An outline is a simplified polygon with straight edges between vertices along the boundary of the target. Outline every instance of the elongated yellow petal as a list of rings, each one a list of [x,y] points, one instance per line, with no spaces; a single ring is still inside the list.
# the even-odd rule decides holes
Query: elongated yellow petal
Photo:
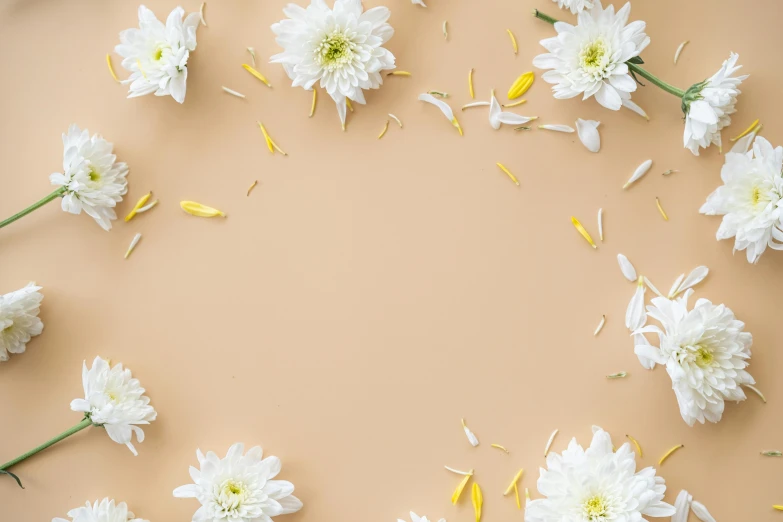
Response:
[[[750,126],[737,136],[733,138],[730,139],[731,142],[734,142],[744,137],[749,134],[756,128],[759,123],[760,119],[756,119]]]
[[[666,460],[675,452],[680,449],[684,447],[684,446],[685,445],[681,444],[673,447],[669,450],[661,457],[659,461],[659,465],[662,465],[664,462]]]
[[[258,79],[266,85],[271,88],[272,86],[268,79],[258,71],[251,66],[247,64],[242,64],[242,67],[252,75]]]
[[[513,181],[517,186],[521,186],[517,178],[502,164],[498,162],[496,165]]]
[[[251,185],[247,190],[247,192],[246,196],[249,196],[252,190],[257,186],[258,182],[259,181],[255,180],[254,181]]]
[[[507,29],[507,32],[511,40],[515,56],[516,55],[518,54],[518,44],[514,34],[513,33],[510,29]]]
[[[627,434],[626,435],[626,436],[633,444],[638,452],[639,456],[643,458],[643,452],[641,447],[638,441],[633,437]]]
[[[508,104],[503,104],[502,107],[506,108],[510,108],[518,106],[523,104],[526,103],[526,99],[524,99]]]
[[[503,446],[499,444],[493,444],[495,443],[491,444],[491,447],[499,449],[507,454],[510,454],[509,450],[508,450]]]
[[[386,120],[385,124],[380,134],[379,134],[377,139],[381,139],[386,133],[388,129],[389,125],[389,120]]]
[[[519,76],[511,86],[508,92],[508,99],[514,99],[520,97],[532,86],[536,75],[532,72],[526,72]]]
[[[780,511],[783,511],[783,505],[772,505],[773,509]]]
[[[472,489],[472,494],[471,496],[475,514],[475,521],[480,522],[482,513],[483,499],[483,495],[478,483],[474,482]]]
[[[469,92],[472,99],[475,99],[475,94],[474,90],[473,77],[474,70],[472,67],[469,72],[468,78]]]
[[[656,197],[656,204],[659,211],[665,221],[668,221],[669,219],[666,213],[662,207],[662,206],[658,197]]]
[[[517,473],[507,488],[504,493],[504,496],[509,494],[511,491],[516,485],[522,476],[524,472],[524,470],[522,467]]]
[[[215,217],[217,216],[226,217],[225,213],[217,209],[192,201],[182,201],[180,204],[181,208],[186,212],[197,217]]]
[[[394,71],[386,74],[388,75],[386,76],[398,76],[409,77],[413,75],[409,71],[405,71]]]
[[[314,86],[313,89],[313,95],[312,99],[311,110],[309,116],[309,117],[313,117],[313,116],[315,112],[317,101],[317,90]]]
[[[465,487],[469,481],[473,474],[473,470],[470,470],[470,474],[464,476],[464,477],[460,482],[456,488],[452,496],[451,501],[453,505],[456,505]]]
[[[134,218],[137,214],[137,211],[145,205],[150,198],[153,192],[149,192],[143,196],[139,199],[134,207],[129,214],[125,217],[125,221],[127,222]]]
[[[514,490],[517,507],[519,511],[521,509],[521,505],[519,493],[517,484],[515,481],[514,486]]]
[[[117,76],[114,70],[111,58],[111,56],[108,52],[106,55],[106,60],[108,68],[112,77],[116,82],[120,82],[120,80]]]
[[[270,152],[274,154],[275,149],[276,150],[285,156],[288,154],[282,150],[274,141],[269,134],[263,124],[259,121],[256,121],[263,134]]]
[[[460,136],[463,136],[463,130],[456,117],[454,117],[452,121],[452,125],[457,128],[458,132],[459,132]]]
[[[596,244],[591,236],[583,226],[578,219],[572,216],[571,220],[574,226],[577,230],[589,243],[594,249],[598,249]]]
[[[346,98],[346,105],[350,112],[354,112],[354,109],[350,99],[348,98]]]

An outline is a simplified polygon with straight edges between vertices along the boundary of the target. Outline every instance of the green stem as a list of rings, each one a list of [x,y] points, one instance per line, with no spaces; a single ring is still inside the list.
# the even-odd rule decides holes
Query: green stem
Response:
[[[638,65],[628,62],[626,62],[630,70],[641,76],[665,91],[678,97],[682,99],[686,92],[661,80]]]
[[[0,222],[0,228],[2,228],[39,208],[60,196],[65,192],[66,188],[64,187],[59,188],[44,198],[14,215]]]
[[[551,24],[554,25],[558,20],[552,17],[541,12],[537,9],[533,9],[533,15],[541,20]]]
[[[24,454],[0,466],[0,470],[6,470],[24,460],[74,434],[92,425],[90,418],[85,418],[80,423],[57,436],[44,443]]]

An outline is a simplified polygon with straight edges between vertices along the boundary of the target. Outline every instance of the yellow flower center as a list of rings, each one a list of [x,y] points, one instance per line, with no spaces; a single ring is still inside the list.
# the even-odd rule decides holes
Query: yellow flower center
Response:
[[[753,187],[753,189],[751,193],[751,200],[753,205],[755,206],[759,204],[762,198],[761,188],[757,187]]]
[[[89,171],[89,175],[90,181],[98,183],[101,179],[101,176],[99,172],[96,171],[94,167],[90,167]]]
[[[341,68],[344,65],[352,61],[354,54],[355,44],[342,30],[338,28],[324,38],[316,49],[316,58],[323,67],[330,71]]]
[[[608,513],[608,503],[601,495],[593,495],[584,502],[583,507],[583,513],[585,518],[590,521],[595,521],[602,520]]]
[[[599,37],[582,48],[579,54],[580,63],[583,69],[591,73],[603,68],[605,65],[605,59],[607,52],[607,47],[605,41]]]
[[[159,61],[162,57],[163,53],[163,49],[162,48],[158,48],[155,53],[153,57],[154,60]]]
[[[711,350],[702,346],[699,346],[696,352],[695,359],[696,364],[700,367],[703,368],[710,366],[714,362],[714,357]]]

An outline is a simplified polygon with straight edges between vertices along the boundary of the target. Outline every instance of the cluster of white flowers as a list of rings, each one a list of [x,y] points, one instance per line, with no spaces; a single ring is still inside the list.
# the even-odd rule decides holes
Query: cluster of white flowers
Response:
[[[116,504],[113,499],[104,498],[102,501],[96,501],[93,505],[89,501],[83,506],[70,510],[67,515],[72,519],[72,522],[150,522],[139,518],[135,518],[134,513],[128,510],[127,505],[123,502]],[[65,519],[57,517],[53,519],[52,522],[70,522]]]
[[[586,9],[589,9],[593,7],[593,3],[592,0],[553,0],[551,1],[556,2],[561,9],[567,9],[571,11],[571,13],[576,14]]]
[[[9,354],[19,354],[24,352],[31,337],[41,334],[44,325],[38,316],[43,295],[40,293],[41,287],[30,283],[21,289],[0,296],[0,362],[9,361]]]

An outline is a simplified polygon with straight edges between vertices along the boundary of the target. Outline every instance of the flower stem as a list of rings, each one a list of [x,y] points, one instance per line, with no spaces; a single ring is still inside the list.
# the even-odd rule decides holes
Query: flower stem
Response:
[[[533,9],[533,15],[537,18],[553,25],[557,22],[558,22],[558,20],[541,12],[537,9]]]
[[[65,187],[61,187],[37,202],[14,215],[0,222],[0,228],[2,228],[39,208],[60,196],[65,192],[66,188]]]
[[[638,65],[628,62],[626,62],[630,70],[641,76],[665,91],[678,97],[682,99],[686,92],[661,80]]]
[[[0,470],[6,470],[24,460],[74,434],[92,425],[92,421],[88,418],[84,418],[80,423],[24,454],[0,466]]]

